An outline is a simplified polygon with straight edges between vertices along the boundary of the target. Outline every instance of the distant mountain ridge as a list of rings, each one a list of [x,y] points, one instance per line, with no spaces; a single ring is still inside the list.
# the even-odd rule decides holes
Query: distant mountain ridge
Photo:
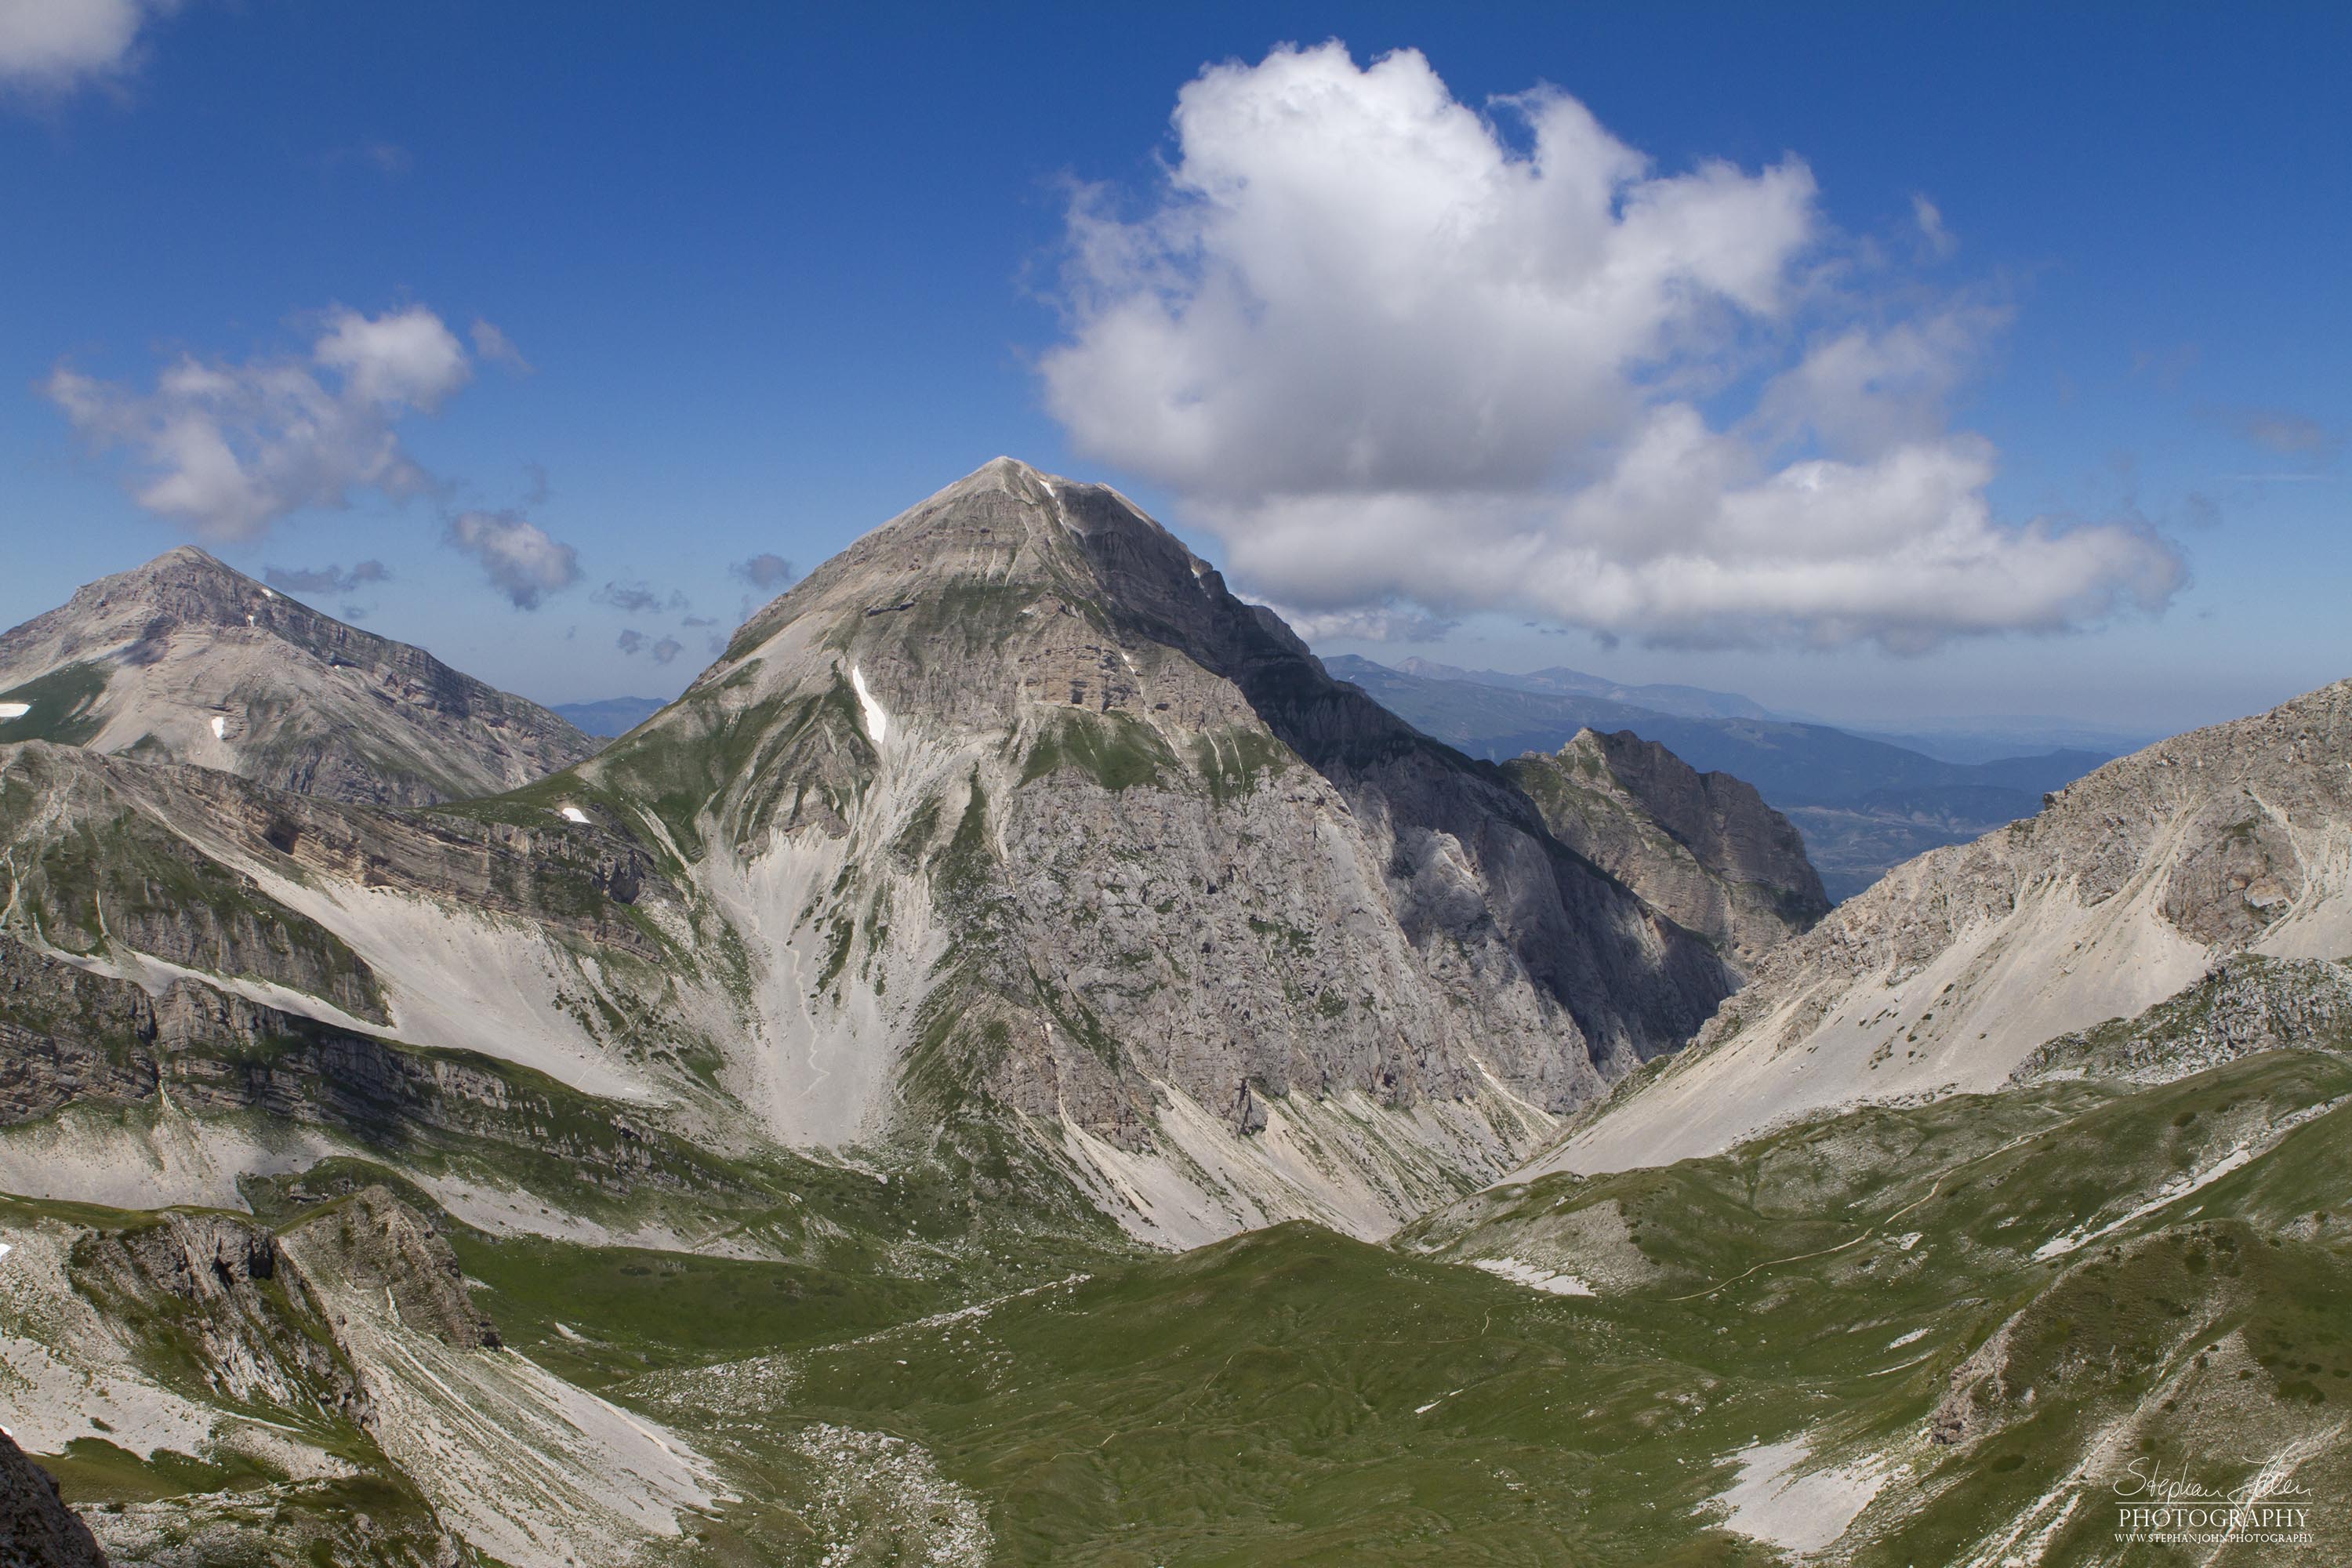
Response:
[[[1461,681],[1545,695],[1596,698],[1681,717],[1773,719],[1780,717],[1746,696],[1677,684],[1627,684],[1559,666],[1521,673],[1465,669],[1411,656],[1398,663],[1396,669],[1427,679]]]
[[[753,616],[683,696],[593,755],[503,793],[410,809],[289,795],[287,777],[236,778],[205,752],[136,744],[167,706],[127,676],[187,658],[258,659],[317,710],[385,652],[193,552],[94,587],[14,642],[101,666],[109,710],[38,708],[47,736],[0,751],[0,923],[45,958],[154,992],[188,978],[335,1031],[504,1062],[715,1147],[844,1152],[892,1169],[1024,1170],[1024,1202],[1082,1207],[1155,1243],[1200,1241],[1296,1215],[1370,1236],[1510,1166],[1627,1072],[1686,1041],[1739,978],[1721,934],[1689,930],[1641,895],[1645,862],[1612,872],[1558,837],[1526,792],[1330,676],[1277,616],[1231,595],[1215,572],[1121,496],[1001,459],[864,536]],[[1734,839],[1692,816],[1672,870],[1738,866]],[[1628,790],[1612,805],[1624,835],[1663,851],[1681,844]],[[60,717],[123,737],[131,761],[58,741]],[[192,598],[159,633],[159,601]],[[297,658],[321,638],[341,664]],[[122,658],[162,639],[169,658]]]
[[[579,702],[552,704],[550,710],[593,738],[609,739],[624,735],[666,706],[666,700],[637,697],[616,697]]]
[[[1848,898],[1905,859],[2039,811],[2042,798],[2108,760],[2103,753],[2066,751],[1969,764],[1950,763],[1826,725],[1766,718],[1691,717],[1602,698],[1503,688],[1477,680],[1419,676],[1352,655],[1325,661],[1332,675],[1355,684],[1418,728],[1474,755],[1502,763],[1525,753],[1553,753],[1585,728],[1604,733],[1625,730],[1664,745],[1696,770],[1727,773],[1755,786],[1766,802],[1795,821],[1831,896]]]
[[[564,719],[451,668],[422,649],[361,630],[302,605],[189,545],[80,589],[68,604],[0,635],[0,743],[42,739],[152,761],[179,761],[226,770],[275,787],[353,802],[418,805],[509,790],[586,757],[594,744]]]

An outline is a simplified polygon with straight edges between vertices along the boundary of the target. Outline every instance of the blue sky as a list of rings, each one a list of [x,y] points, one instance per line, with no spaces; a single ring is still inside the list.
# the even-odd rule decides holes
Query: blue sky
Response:
[[[2352,672],[2346,540],[2352,234],[2352,23],[2341,7],[2203,8],[1659,7],[864,7],[852,18],[760,8],[33,0],[63,31],[1,20],[0,625],[193,536],[246,571],[382,563],[389,577],[315,599],[542,700],[675,692],[759,590],[729,568],[766,553],[806,565],[998,452],[1125,487],[1251,590],[1298,612],[1323,650],[1703,683],[1832,718],[2053,713],[2151,731],[2233,716]],[[247,399],[278,466],[225,501],[157,447],[159,423],[224,405],[170,401],[158,380],[191,363]],[[326,401],[331,440],[287,426],[286,375]],[[1472,214],[1475,232],[1422,251],[1427,212]],[[1583,216],[1556,194],[1595,168],[1617,183]],[[1589,241],[1616,259],[1581,273],[1560,259]],[[1633,221],[1691,197],[1680,227]]]

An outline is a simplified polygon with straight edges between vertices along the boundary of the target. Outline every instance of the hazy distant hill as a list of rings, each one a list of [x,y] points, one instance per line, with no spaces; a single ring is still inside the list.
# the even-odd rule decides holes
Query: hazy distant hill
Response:
[[[551,705],[552,710],[591,736],[608,740],[625,734],[665,706],[663,700],[639,697],[616,697],[581,702]]]
[[[1749,784],[1799,826],[1831,897],[1843,900],[1875,881],[1888,868],[1932,848],[1960,842],[2040,809],[2042,797],[2110,759],[2103,752],[2066,750],[1969,764],[1949,762],[1829,726],[1769,718],[1692,717],[1606,698],[1508,689],[1472,679],[1434,679],[1349,655],[1325,661],[1332,675],[1356,684],[1414,726],[1475,756],[1502,763],[1528,752],[1554,753],[1584,728],[1604,732],[1627,730],[1663,744],[1696,770],[1726,772]]]
[[[1427,679],[1465,681],[1507,689],[1548,695],[1597,698],[1683,717],[1764,719],[1780,717],[1746,696],[1675,684],[1626,684],[1560,666],[1522,673],[1466,669],[1411,657],[1394,668]]]

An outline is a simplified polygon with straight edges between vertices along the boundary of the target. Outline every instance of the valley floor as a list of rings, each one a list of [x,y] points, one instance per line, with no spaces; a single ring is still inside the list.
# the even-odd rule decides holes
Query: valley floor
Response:
[[[124,1262],[157,1217],[16,1200],[0,1209],[0,1418],[55,1471],[120,1563],[480,1562],[571,1563],[2273,1563],[2352,1559],[2352,1065],[2326,1052],[2268,1052],[2158,1084],[2074,1079],[1808,1121],[1718,1158],[1591,1178],[1562,1173],[1479,1193],[1378,1246],[1293,1223],[1171,1257],[1004,1225],[924,1184],[841,1173],[834,1189],[744,1214],[731,1258],[475,1227],[374,1162],[350,1159],[246,1187],[281,1262],[246,1289],[178,1296]],[[2289,1542],[2249,1527],[2191,1545],[2122,1539],[2131,1489],[2155,1475],[2228,1491],[2255,1483],[2301,1521]],[[402,1201],[438,1229],[497,1344],[376,1279],[367,1237],[394,1232]]]

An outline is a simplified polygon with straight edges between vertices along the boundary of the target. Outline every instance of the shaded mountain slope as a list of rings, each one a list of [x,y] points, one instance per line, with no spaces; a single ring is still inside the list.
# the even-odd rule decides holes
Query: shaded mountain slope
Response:
[[[1662,746],[1626,731],[1605,735],[1584,730],[1555,754],[1528,754],[1506,764],[1506,774],[1537,802],[1556,837],[1616,876],[1677,922],[1714,942],[1744,973],[1772,946],[1814,924],[1831,907],[1798,831],[1744,782],[1721,773],[1700,773]]]
[[[2108,765],[2059,793],[2039,816],[1909,863],[1761,963],[1753,985],[1718,1013],[1694,1048],[1578,1133],[1555,1160],[1580,1170],[1655,1163],[1721,1149],[1788,1116],[1847,1103],[1992,1089],[2051,1037],[2137,1013],[2194,984],[2222,958],[2243,952],[2289,959],[2337,959],[2352,951],[2352,681],[2338,682],[2262,715],[2183,734]]]

